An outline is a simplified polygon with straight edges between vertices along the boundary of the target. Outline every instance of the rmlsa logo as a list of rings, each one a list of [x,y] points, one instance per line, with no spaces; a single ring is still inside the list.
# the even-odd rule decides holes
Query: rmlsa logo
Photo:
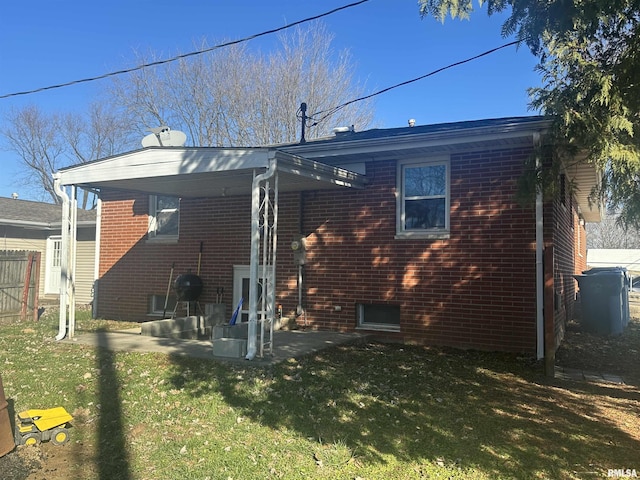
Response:
[[[608,477],[615,478],[637,478],[638,476],[636,470],[637,469],[609,469],[608,472]]]

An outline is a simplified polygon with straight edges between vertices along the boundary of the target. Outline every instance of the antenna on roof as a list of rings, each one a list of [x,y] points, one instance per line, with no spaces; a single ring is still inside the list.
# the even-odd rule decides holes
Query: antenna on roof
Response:
[[[306,121],[307,118],[306,113],[307,109],[307,105],[304,101],[300,106],[301,118],[301,137],[300,142],[301,144],[306,143],[305,135]]]
[[[172,130],[167,126],[161,126],[159,127],[151,128],[147,131],[153,132],[152,133],[144,137],[141,142],[143,147],[159,146],[164,147],[168,147],[175,146],[180,147],[184,145],[186,141],[186,134],[180,131]]]

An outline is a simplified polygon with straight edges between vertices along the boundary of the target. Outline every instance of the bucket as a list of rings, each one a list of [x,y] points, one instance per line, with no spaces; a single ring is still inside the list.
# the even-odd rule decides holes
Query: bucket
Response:
[[[2,378],[0,375],[0,458],[13,450],[15,446],[13,432],[11,427],[11,423],[8,411],[8,403],[5,396],[2,382]]]

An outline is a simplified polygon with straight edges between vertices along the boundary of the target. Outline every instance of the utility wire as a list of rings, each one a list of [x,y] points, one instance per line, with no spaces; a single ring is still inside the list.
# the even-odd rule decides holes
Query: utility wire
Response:
[[[448,65],[435,70],[416,78],[399,83],[362,97],[351,100],[340,105],[327,110],[319,111],[306,118],[314,120],[314,124],[310,125],[311,126],[317,125],[317,124],[341,109],[351,104],[374,97],[392,90],[418,81],[434,75],[443,71],[472,61],[488,55],[500,50],[521,43],[518,41],[513,41],[486,51],[474,56]],[[326,114],[318,119],[312,118],[322,114]]]
[[[27,95],[49,90],[61,88],[78,84],[91,82],[111,77],[134,72],[150,67],[166,64],[182,59],[210,52],[222,48],[242,43],[267,35],[279,32],[298,25],[325,17],[340,11],[368,2],[370,0],[361,0],[356,2],[339,7],[324,13],[291,23],[281,27],[269,30],[243,38],[219,44],[209,48],[175,56],[171,58],[140,65],[138,66],[108,73],[98,76],[76,80],[60,84],[43,87],[31,90],[0,95],[0,99],[4,99],[12,97]]]

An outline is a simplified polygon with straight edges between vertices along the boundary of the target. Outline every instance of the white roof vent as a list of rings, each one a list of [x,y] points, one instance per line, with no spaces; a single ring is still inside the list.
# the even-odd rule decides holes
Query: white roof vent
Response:
[[[355,132],[354,124],[349,127],[345,127],[345,126],[341,127],[337,127],[333,128],[333,134],[337,136],[341,136],[348,133],[352,133]]]

